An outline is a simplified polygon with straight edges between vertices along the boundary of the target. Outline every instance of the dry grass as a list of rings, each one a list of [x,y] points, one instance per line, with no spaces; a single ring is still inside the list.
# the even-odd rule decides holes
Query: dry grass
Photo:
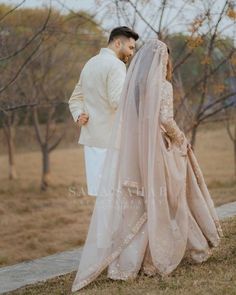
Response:
[[[177,295],[228,295],[236,295],[236,271],[235,267],[236,263],[236,217],[223,222],[223,230],[225,235],[219,247],[214,252],[207,262],[199,265],[193,264],[186,259],[178,267],[173,273],[166,278],[162,279],[158,276],[153,278],[147,277],[141,274],[135,280],[129,281],[113,281],[106,278],[105,272],[95,281],[83,289],[78,292],[72,294],[101,295],[136,295],[140,294],[153,295]],[[49,280],[47,283],[41,283],[8,293],[8,295],[69,295],[75,273]]]
[[[11,188],[7,191],[1,191],[1,196],[6,196],[1,200],[0,211],[1,217],[0,224],[1,240],[0,253],[0,265],[7,265],[44,256],[82,245],[85,239],[94,201],[93,199],[86,197],[81,197],[77,200],[74,196],[71,196],[67,189],[63,186],[51,189],[45,194],[40,193],[35,189],[21,189],[21,191],[16,193],[14,188]]]
[[[83,151],[75,144],[69,148],[57,149],[51,156],[52,175],[51,179],[52,186],[46,194],[39,191],[41,156],[38,151],[18,152],[16,160],[17,168],[20,172],[19,179],[14,182],[7,180],[7,158],[5,154],[0,155],[0,233],[1,237],[0,250],[0,266],[12,264],[18,262],[36,258],[76,247],[82,244],[85,239],[95,199],[86,196],[82,197],[79,196],[81,186],[86,188],[84,169]],[[196,153],[210,189],[216,205],[236,200],[236,184],[233,178],[233,154],[231,144],[224,129],[212,127],[200,131],[197,140]]]
[[[232,182],[234,173],[233,152],[233,145],[228,136],[226,131],[224,127],[219,124],[215,124],[211,125],[204,125],[200,130],[197,135],[196,149],[196,153],[202,169],[204,173],[205,178],[208,184],[221,183],[228,183]]]

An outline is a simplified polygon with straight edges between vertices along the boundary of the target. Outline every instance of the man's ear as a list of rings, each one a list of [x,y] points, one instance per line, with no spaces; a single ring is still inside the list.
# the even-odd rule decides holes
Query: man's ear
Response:
[[[115,41],[115,46],[116,48],[120,48],[121,44],[121,41],[118,37]]]

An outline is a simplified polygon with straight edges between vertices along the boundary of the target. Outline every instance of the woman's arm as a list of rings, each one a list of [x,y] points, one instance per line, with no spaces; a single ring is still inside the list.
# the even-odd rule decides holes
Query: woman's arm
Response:
[[[162,98],[161,102],[160,113],[160,120],[161,124],[168,136],[171,140],[171,142],[179,146],[182,146],[183,144],[187,144],[187,140],[183,132],[180,130],[173,117],[173,92],[172,85],[168,83],[163,88]]]

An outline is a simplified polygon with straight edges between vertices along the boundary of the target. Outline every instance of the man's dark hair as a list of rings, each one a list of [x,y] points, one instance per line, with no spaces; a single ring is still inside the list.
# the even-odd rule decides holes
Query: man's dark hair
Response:
[[[139,38],[139,36],[136,32],[129,28],[125,26],[120,26],[122,27],[117,27],[112,30],[109,37],[108,44],[110,43],[117,37],[123,36],[129,38],[133,38],[136,42]]]

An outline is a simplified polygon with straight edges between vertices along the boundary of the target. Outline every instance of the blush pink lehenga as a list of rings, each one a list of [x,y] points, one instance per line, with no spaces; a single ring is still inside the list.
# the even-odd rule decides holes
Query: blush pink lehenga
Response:
[[[187,252],[195,262],[201,263],[206,260],[211,253],[211,248],[218,245],[222,232],[213,202],[207,188],[200,169],[192,150],[187,148],[187,140],[176,124],[173,118],[173,100],[172,85],[165,79],[168,54],[166,44],[153,38],[145,44],[138,52],[132,61],[128,71],[119,109],[118,109],[99,189],[86,241],[84,246],[78,271],[72,287],[72,291],[77,291],[95,280],[102,271],[107,268],[109,278],[125,280],[136,277],[140,270],[149,275],[159,274],[164,275],[171,273],[178,265]]]

